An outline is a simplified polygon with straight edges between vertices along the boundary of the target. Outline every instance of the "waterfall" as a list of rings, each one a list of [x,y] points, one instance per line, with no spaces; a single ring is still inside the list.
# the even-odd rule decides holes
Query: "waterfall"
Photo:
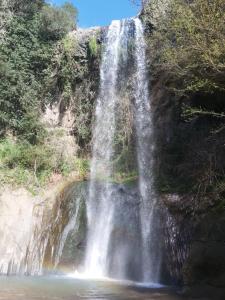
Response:
[[[157,220],[155,210],[156,196],[154,191],[153,166],[153,157],[154,145],[152,119],[146,64],[146,49],[143,26],[139,18],[120,21],[113,21],[108,30],[101,66],[101,80],[100,93],[97,102],[93,138],[93,148],[91,168],[91,178],[89,190],[89,198],[87,202],[88,232],[85,266],[85,273],[92,277],[99,277],[110,276],[122,279],[133,279],[146,282],[158,282],[160,261],[159,251],[156,246],[156,229],[154,224]],[[136,145],[138,178],[138,195],[131,189],[121,185],[119,187],[113,184],[113,178],[116,171],[114,163],[116,156],[116,140],[121,118],[120,114],[125,100],[124,89],[131,89],[129,96],[129,105],[132,106],[134,127],[136,134]],[[132,84],[132,88],[127,87]]]
[[[93,140],[93,156],[91,166],[91,181],[87,206],[88,221],[89,233],[88,238],[86,259],[85,268],[91,276],[104,276],[106,273],[107,257],[108,245],[110,237],[110,233],[112,228],[112,222],[114,211],[114,205],[110,200],[112,191],[109,180],[112,175],[113,144],[115,131],[115,109],[117,102],[116,87],[118,64],[121,24],[119,21],[113,21],[108,31],[106,47],[102,60],[101,71],[101,81],[100,94],[96,108],[96,119]],[[104,183],[99,187],[98,182],[98,178],[102,178]]]
[[[150,100],[147,71],[146,68],[146,45],[144,37],[144,30],[141,22],[139,19],[135,19],[135,54],[137,69],[135,89],[135,119],[137,142],[137,148],[139,179],[139,187],[142,200],[140,209],[142,237],[142,252],[143,280],[149,282],[158,281],[160,268],[160,255],[156,248],[156,238],[155,221],[156,215],[155,213],[156,197],[154,189],[154,178],[153,174],[154,160],[153,158],[154,154],[154,140],[151,108],[150,104]]]

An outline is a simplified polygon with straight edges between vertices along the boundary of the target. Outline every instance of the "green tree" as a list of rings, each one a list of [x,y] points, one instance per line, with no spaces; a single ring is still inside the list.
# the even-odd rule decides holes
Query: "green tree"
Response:
[[[39,121],[39,116],[43,102],[47,92],[45,87],[49,75],[48,70],[54,55],[54,50],[58,41],[65,36],[75,23],[75,16],[76,10],[72,5],[67,3],[62,7],[54,7],[47,5],[43,5],[43,1],[39,0],[33,1],[31,6],[28,5],[30,1],[18,1],[11,2],[11,4],[14,14],[6,29],[4,40],[0,45],[0,136],[4,135],[8,130],[15,134],[20,135],[32,143],[36,143],[43,134],[43,129]],[[44,18],[46,23],[42,23]]]
[[[160,72],[165,69],[169,76],[171,87],[182,93],[204,92],[225,91],[225,32],[224,28],[225,18],[225,2],[222,0],[215,0],[211,1],[199,0],[188,1],[184,0],[175,0],[167,1],[166,9],[164,3],[164,12],[160,14],[154,11],[163,5],[159,4],[166,0],[152,0],[146,8],[147,14],[149,19],[153,19],[157,21],[150,42],[152,58],[152,66],[155,72]]]
[[[52,39],[56,39],[56,40],[61,38],[68,32],[74,29],[75,29],[76,20],[77,16],[77,10],[71,3],[67,2],[61,7],[58,7],[47,5],[44,6],[41,13],[41,29],[42,35],[46,36],[48,38]]]

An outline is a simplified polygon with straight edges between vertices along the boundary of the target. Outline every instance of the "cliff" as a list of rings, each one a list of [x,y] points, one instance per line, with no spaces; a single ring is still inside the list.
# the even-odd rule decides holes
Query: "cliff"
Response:
[[[204,295],[217,299],[223,299],[225,271],[224,265],[225,257],[225,251],[224,221],[225,217],[224,202],[224,158],[225,153],[224,142],[224,88],[212,83],[224,76],[223,72],[214,76],[214,72],[206,62],[209,58],[222,67],[224,51],[218,48],[217,59],[211,51],[213,38],[204,30],[204,26],[212,26],[208,24],[215,19],[214,11],[220,11],[221,5],[220,1],[215,1],[215,10],[210,12],[210,20],[206,16],[206,10],[211,6],[203,1],[195,1],[188,3],[170,1],[166,11],[162,12],[156,23],[151,23],[154,8],[149,2],[143,13],[143,18],[148,26],[147,37],[149,48],[149,67],[151,86],[151,98],[154,115],[154,121],[156,142],[155,161],[155,171],[156,187],[165,211],[165,230],[167,266],[174,281],[188,287],[187,291],[197,296]],[[214,26],[215,42],[220,29]],[[195,47],[197,42],[201,44],[201,49]],[[224,20],[222,16],[217,19],[218,23]],[[209,43],[205,45],[206,38]]]
[[[222,136],[216,139],[213,149],[209,134],[212,124],[211,117],[188,122],[184,122],[181,115],[181,106],[174,101],[175,96],[162,85],[163,76],[152,80],[152,97],[155,120],[156,140],[157,144],[155,154],[156,184],[164,212],[164,227],[166,254],[166,266],[169,270],[172,281],[186,287],[191,295],[202,296],[207,295],[216,299],[223,299],[224,288],[225,284],[224,277],[225,248],[224,229],[225,212],[223,194],[205,189],[206,184],[198,179],[203,173],[204,167],[213,168],[210,162],[206,163],[208,155],[216,155],[218,161],[223,161],[224,149]],[[201,190],[202,186],[195,189],[195,185],[202,183],[205,190]],[[202,166],[199,159],[200,155],[204,157]]]

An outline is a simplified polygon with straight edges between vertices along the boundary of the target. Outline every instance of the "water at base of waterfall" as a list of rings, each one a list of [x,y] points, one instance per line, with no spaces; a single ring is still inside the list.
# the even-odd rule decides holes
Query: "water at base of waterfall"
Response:
[[[53,277],[0,277],[0,299],[5,300],[79,300],[83,299],[90,300],[95,300],[99,299],[104,300],[123,300],[127,299],[138,300],[158,300],[156,299],[165,300],[179,300],[184,299],[177,295],[175,290],[164,287],[160,288],[156,287],[151,287],[151,289],[129,283],[124,284],[124,283],[109,281],[100,281],[80,280],[72,278],[52,276]]]

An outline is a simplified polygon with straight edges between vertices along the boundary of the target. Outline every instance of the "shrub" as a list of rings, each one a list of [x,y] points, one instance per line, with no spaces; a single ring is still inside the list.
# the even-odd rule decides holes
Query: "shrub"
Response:
[[[89,50],[90,56],[94,58],[98,56],[99,55],[100,47],[97,41],[96,37],[92,37],[89,42],[88,47],[89,45]]]
[[[218,91],[225,90],[224,82],[225,78],[225,50],[224,46],[225,40],[225,32],[224,28],[225,16],[225,2],[221,0],[208,1],[202,0],[184,1],[186,0],[172,0],[167,2],[166,11],[160,14],[160,19],[157,20],[156,26],[150,39],[152,66],[155,72],[160,72],[165,69],[168,74],[170,87],[182,94],[201,92],[211,93]],[[161,2],[166,0],[151,0],[146,8],[147,18],[151,19],[154,14],[154,8],[159,7]]]
[[[67,3],[61,7],[55,7],[48,5],[42,0],[29,1],[13,0],[7,4],[12,13],[11,20],[4,29],[4,39],[0,46],[0,92],[1,96],[0,105],[0,136],[4,136],[9,131],[33,144],[38,143],[43,137],[44,131],[39,120],[40,113],[44,103],[44,99],[49,97],[51,93],[48,89],[48,82],[51,75],[49,71],[57,42],[65,36],[68,31],[75,27],[76,15],[76,10],[71,4]],[[66,102],[68,99],[69,85],[65,95]]]
[[[42,10],[41,15],[41,29],[42,35],[46,37],[46,38],[55,39],[55,40],[60,39],[68,32],[75,28],[75,23],[77,15],[77,11],[73,5],[69,3],[65,3],[62,7],[57,7],[49,5],[45,5]]]
[[[0,141],[0,178],[3,183],[7,183],[23,185],[29,187],[45,185],[52,173],[59,173],[63,175],[68,175],[72,170],[75,166],[72,162],[68,162],[66,158],[61,155],[60,151],[56,151],[53,147],[44,143],[33,145],[25,141],[16,141],[11,138],[7,138]]]
[[[76,170],[81,178],[86,178],[89,172],[90,168],[90,161],[87,159],[81,158],[77,158],[75,161],[75,166]]]

